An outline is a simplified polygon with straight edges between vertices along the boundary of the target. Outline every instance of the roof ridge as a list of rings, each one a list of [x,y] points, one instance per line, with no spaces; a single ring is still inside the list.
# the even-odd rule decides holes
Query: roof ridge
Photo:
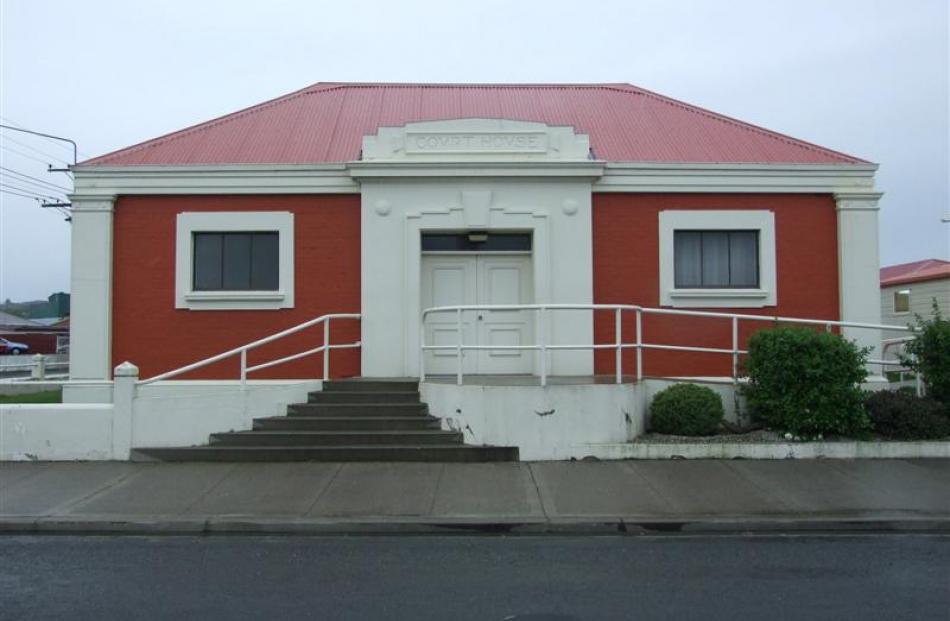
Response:
[[[807,141],[720,113],[631,84],[624,84],[627,88],[621,90],[631,90],[666,104],[686,109],[715,120],[764,135],[771,138],[780,140],[788,144],[808,149],[817,152],[836,156],[846,162],[872,163],[861,158]]]
[[[913,265],[918,265],[933,262],[944,264],[950,264],[950,261],[942,259],[936,258],[927,258],[923,259],[885,266],[882,267],[882,269],[889,269],[908,266]]]
[[[521,82],[505,83],[477,82],[468,83],[460,82],[328,82],[319,82],[314,85],[330,85],[340,87],[389,88],[393,87],[404,88],[543,88],[614,88],[628,86],[634,86],[624,82],[610,83],[525,83]]]

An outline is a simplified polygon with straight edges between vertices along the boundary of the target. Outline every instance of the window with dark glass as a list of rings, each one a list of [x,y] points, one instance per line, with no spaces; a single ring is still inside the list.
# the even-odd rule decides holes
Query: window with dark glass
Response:
[[[279,287],[279,234],[275,232],[193,232],[193,288],[197,291],[276,291]]]
[[[674,232],[674,287],[679,288],[759,288],[758,246],[760,233],[756,230],[716,231],[679,230]]]

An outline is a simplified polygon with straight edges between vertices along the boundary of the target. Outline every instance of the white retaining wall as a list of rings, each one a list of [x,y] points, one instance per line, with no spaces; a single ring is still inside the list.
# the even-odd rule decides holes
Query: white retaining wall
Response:
[[[626,459],[670,459],[674,458],[693,459],[813,459],[823,458],[844,459],[881,459],[950,458],[950,441],[829,441],[825,442],[811,442],[743,443],[739,442],[681,443],[639,442],[616,444],[592,444],[585,447],[585,455],[607,460]]]
[[[179,381],[161,382],[139,387],[134,404],[134,414],[132,430],[132,447],[186,446],[207,444],[210,433],[245,430],[251,429],[253,418],[285,415],[287,404],[307,402],[307,392],[321,390],[322,381],[250,381],[243,389],[238,382],[221,382]]]
[[[308,392],[321,389],[322,382],[315,380],[270,380],[250,381],[242,387],[239,382],[207,381],[173,381],[137,386],[137,369],[131,365],[120,365],[116,370],[114,383],[67,384],[64,388],[64,404],[16,404],[0,405],[0,460],[10,461],[101,460],[127,460],[133,447],[185,446],[207,444],[210,433],[250,429],[253,418],[286,414],[286,404],[306,401]]]
[[[112,442],[113,404],[0,404],[0,460],[6,461],[53,460],[102,460],[113,459]]]
[[[587,455],[585,445],[592,443],[623,443],[643,433],[643,416],[642,391],[634,384],[596,384],[529,386],[473,385],[462,386],[422,381],[420,388],[423,401],[427,403],[432,414],[442,419],[444,428],[463,432],[465,443],[479,445],[518,446],[521,460],[562,460]]]

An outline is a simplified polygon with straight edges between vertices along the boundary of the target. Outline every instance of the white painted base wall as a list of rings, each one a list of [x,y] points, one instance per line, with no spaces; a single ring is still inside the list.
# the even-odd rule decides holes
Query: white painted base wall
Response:
[[[113,404],[113,386],[109,383],[65,386],[64,401],[71,397],[74,401],[60,404],[20,404],[0,405],[0,461],[128,460],[130,448],[205,445],[211,433],[250,429],[254,418],[286,414],[286,404],[306,401],[308,392],[322,389],[322,382],[315,380],[262,381],[249,381],[243,389],[237,381],[170,381],[135,387],[130,407],[120,398]],[[81,402],[93,398],[100,399],[99,403]],[[117,377],[117,382],[136,379]]]
[[[522,461],[561,460],[584,457],[587,453],[584,445],[595,443],[623,443],[643,433],[643,391],[633,384],[604,384],[525,386],[458,385],[428,382],[419,385],[423,401],[427,403],[432,414],[442,419],[444,428],[463,432],[465,443],[477,445],[518,446]]]
[[[836,441],[826,442],[737,443],[733,442],[711,443],[663,443],[639,442],[616,444],[593,444],[586,447],[587,454],[605,460],[628,459],[785,459],[891,459],[950,458],[950,442],[944,441]]]
[[[11,404],[0,405],[0,461],[106,460],[113,459],[112,442],[113,407],[112,403],[98,404]]]
[[[286,415],[286,406],[291,403],[307,402],[307,392],[321,390],[322,381],[250,381],[243,390],[238,382],[208,381],[180,381],[160,382],[139,387],[134,403],[132,447],[169,447],[207,444],[211,433],[251,429],[253,418]]]

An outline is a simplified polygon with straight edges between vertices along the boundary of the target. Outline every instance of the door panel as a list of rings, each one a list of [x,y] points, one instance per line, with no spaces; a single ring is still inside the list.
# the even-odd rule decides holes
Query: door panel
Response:
[[[533,302],[533,287],[530,255],[423,255],[422,262],[422,307],[480,304],[526,304]],[[526,311],[465,311],[462,315],[462,335],[464,344],[509,346],[533,344],[533,315]],[[467,374],[531,373],[535,356],[532,350],[492,350],[463,352],[463,372]],[[426,322],[426,343],[430,345],[455,345],[458,341],[457,316],[453,313],[437,313],[429,316]],[[425,352],[426,374],[453,374],[457,372],[456,350],[452,349]]]
[[[467,305],[476,303],[476,264],[471,256],[436,256],[424,255],[422,260],[421,291],[423,308],[438,306]],[[425,326],[426,331],[425,342],[430,345],[456,345],[458,341],[457,316],[453,313],[438,313],[428,316]],[[425,367],[428,374],[453,374],[457,372],[456,350],[425,351]],[[463,344],[474,344],[476,336],[473,323],[474,313],[466,311],[463,315],[462,330]],[[463,352],[463,373],[475,373],[476,357],[473,352]]]
[[[531,269],[531,257],[521,255],[509,256],[479,255],[477,259],[478,284],[477,295],[479,304],[512,305],[532,303],[533,298],[533,287]],[[481,311],[478,321],[478,333],[479,345],[533,345],[532,316],[528,311],[497,311]],[[479,351],[478,373],[530,373],[533,367],[534,353],[530,350],[510,350],[501,349]]]

